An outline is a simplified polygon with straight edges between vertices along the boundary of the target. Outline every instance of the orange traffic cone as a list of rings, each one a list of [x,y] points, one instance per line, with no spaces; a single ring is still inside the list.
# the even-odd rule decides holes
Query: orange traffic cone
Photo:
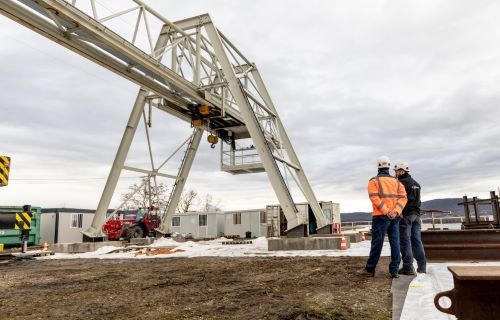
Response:
[[[361,241],[365,241],[366,240],[365,233],[363,232],[361,232]]]
[[[347,245],[346,240],[344,236],[342,236],[340,248],[340,250],[347,250]]]
[[[43,245],[43,251],[48,251],[48,244],[46,240]]]

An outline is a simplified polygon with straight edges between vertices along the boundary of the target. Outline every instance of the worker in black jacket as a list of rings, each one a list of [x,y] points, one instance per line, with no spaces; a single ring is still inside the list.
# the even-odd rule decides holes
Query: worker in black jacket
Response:
[[[409,165],[405,162],[399,162],[394,166],[395,174],[399,181],[404,185],[407,195],[407,203],[403,210],[402,217],[400,224],[400,248],[403,262],[403,266],[397,273],[407,275],[416,275],[413,265],[413,257],[417,262],[417,272],[422,273],[426,273],[426,260],[424,248],[421,239],[421,230],[420,207],[421,203],[420,194],[421,189],[419,183],[414,180],[409,173]]]

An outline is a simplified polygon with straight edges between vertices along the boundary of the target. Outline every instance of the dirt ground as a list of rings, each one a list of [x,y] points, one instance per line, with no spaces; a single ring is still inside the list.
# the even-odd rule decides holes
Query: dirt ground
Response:
[[[391,319],[392,310],[391,280],[385,271],[388,264],[388,257],[382,257],[379,266],[380,271],[375,278],[363,277],[356,273],[364,266],[366,257],[259,257],[237,258],[205,257],[201,258],[183,258],[108,260],[89,259],[16,261],[0,265],[0,319],[259,319]]]

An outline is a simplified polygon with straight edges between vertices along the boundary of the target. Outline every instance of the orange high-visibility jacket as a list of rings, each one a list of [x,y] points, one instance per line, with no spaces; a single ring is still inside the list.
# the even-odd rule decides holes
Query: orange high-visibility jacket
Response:
[[[400,216],[407,201],[406,192],[404,186],[394,177],[390,176],[380,175],[369,180],[368,187],[368,193],[372,203],[373,211],[372,215],[375,216],[382,215],[386,215],[391,211],[396,211]]]

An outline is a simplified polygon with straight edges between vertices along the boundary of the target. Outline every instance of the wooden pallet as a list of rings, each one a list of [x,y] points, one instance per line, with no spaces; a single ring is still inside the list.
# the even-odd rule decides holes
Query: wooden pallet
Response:
[[[232,241],[223,241],[222,244],[225,245],[230,245],[247,244],[252,244],[252,241],[251,240],[243,241],[234,240]]]
[[[166,249],[170,250],[176,248],[176,246],[161,246],[157,247],[143,246],[137,246],[133,245],[135,246],[130,246],[117,248],[108,252],[107,253],[107,254],[114,253],[132,251],[136,251],[145,249],[146,250],[151,250]]]
[[[229,239],[239,239],[240,237],[240,235],[225,235],[222,237]]]

